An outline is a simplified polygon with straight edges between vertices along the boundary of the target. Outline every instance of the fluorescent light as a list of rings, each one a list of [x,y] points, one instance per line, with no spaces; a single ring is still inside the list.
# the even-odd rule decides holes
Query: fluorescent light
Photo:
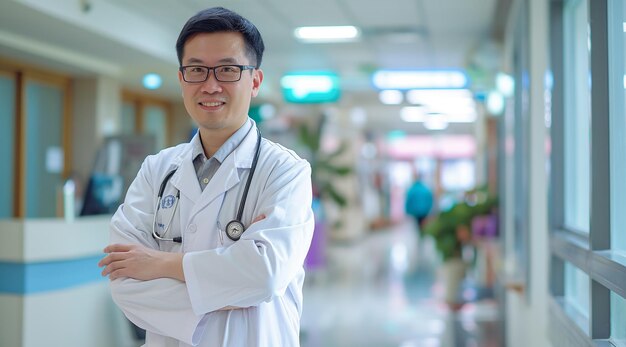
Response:
[[[626,32],[626,22],[623,22],[623,31]]]
[[[408,91],[406,97],[409,103],[422,106],[425,113],[437,113],[446,115],[448,122],[454,122],[467,123],[475,121],[477,117],[476,106],[472,93],[466,89],[431,89],[427,90],[419,89]]]
[[[448,122],[443,115],[437,114],[432,114],[434,115],[429,115],[423,125],[426,129],[431,130],[443,130],[447,128],[449,123]]]
[[[502,94],[498,91],[491,91],[488,95],[486,104],[487,108],[488,111],[493,115],[501,115],[504,110],[504,98]]]
[[[426,119],[426,115],[424,107],[414,106],[403,107],[400,111],[400,115],[402,120],[406,122],[424,122]]]
[[[472,92],[467,89],[416,89],[407,91],[407,101],[412,104],[429,105],[447,103],[452,103],[473,106],[474,102]]]
[[[468,84],[468,79],[465,73],[460,70],[378,70],[372,77],[372,81],[375,87],[379,89],[430,89],[445,88],[449,89],[456,88],[466,88]]]
[[[162,78],[157,74],[153,73],[149,73],[143,76],[143,86],[147,89],[152,89],[150,90],[158,89],[162,84]]]
[[[508,97],[512,96],[514,91],[514,80],[510,75],[503,73],[497,73],[496,78],[496,85],[498,90],[503,96]]]
[[[322,42],[353,41],[359,37],[359,30],[353,26],[311,26],[309,27],[299,27],[294,30],[294,36],[300,40],[311,42]]]
[[[379,99],[383,104],[390,105],[394,105],[401,104],[404,98],[402,92],[401,92],[397,90],[384,90],[379,93]]]

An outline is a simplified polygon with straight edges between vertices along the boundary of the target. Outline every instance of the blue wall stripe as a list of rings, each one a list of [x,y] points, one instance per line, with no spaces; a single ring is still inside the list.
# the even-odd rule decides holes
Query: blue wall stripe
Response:
[[[59,261],[26,263],[6,262],[0,262],[0,294],[29,294],[47,292],[69,288],[93,282],[107,280],[100,275],[101,269],[96,265],[103,256],[102,255],[83,258]]]

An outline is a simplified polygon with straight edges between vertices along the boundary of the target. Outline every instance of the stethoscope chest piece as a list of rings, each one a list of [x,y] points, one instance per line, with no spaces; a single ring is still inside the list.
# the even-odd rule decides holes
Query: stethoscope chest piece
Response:
[[[182,237],[165,238],[163,237],[168,231],[172,223],[172,219],[177,208],[180,196],[180,190],[178,190],[175,199],[170,199],[168,195],[163,199],[163,194],[167,183],[178,169],[174,169],[167,174],[163,180],[157,195],[157,202],[153,219],[152,236],[159,241],[170,241],[182,243]],[[250,170],[239,205],[239,208],[235,219],[229,222],[226,227],[226,233],[229,238],[234,241],[238,241],[245,230],[241,220],[251,181],[260,155],[261,133],[257,127],[257,136],[256,149]],[[165,227],[162,234],[157,233],[156,228],[157,222],[156,217],[163,202],[163,208],[170,208],[173,204],[173,211],[169,221]]]
[[[244,226],[243,225],[240,221],[236,220],[232,220],[227,224],[226,229],[226,233],[229,238],[234,241],[235,241],[239,240],[244,230]]]

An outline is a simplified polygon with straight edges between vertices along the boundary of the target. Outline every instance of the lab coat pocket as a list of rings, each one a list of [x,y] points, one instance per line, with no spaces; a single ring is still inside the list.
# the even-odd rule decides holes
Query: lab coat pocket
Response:
[[[180,250],[181,243],[171,240],[181,236],[180,227],[180,212],[179,199],[174,192],[168,192],[163,195],[156,215],[156,219],[154,227],[156,232],[163,240],[158,240],[159,248],[162,251],[174,252]]]
[[[234,242],[236,242],[229,238],[226,232],[226,228],[230,220],[226,220],[218,219],[217,226],[218,237],[217,238],[217,245],[216,245],[218,248],[223,247],[228,247],[234,243]]]

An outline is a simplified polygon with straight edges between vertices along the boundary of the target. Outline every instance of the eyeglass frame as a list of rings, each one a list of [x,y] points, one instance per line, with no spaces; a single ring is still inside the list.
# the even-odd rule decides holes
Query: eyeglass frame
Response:
[[[182,75],[183,80],[188,83],[203,83],[207,81],[209,77],[211,70],[213,70],[213,74],[216,80],[220,82],[235,82],[240,81],[243,73],[243,71],[256,69],[256,66],[251,65],[247,65],[229,64],[219,65],[211,67],[203,65],[191,64],[193,65],[188,65],[180,66],[179,69]],[[238,67],[240,70],[240,75],[238,79],[230,81],[226,81],[220,80],[217,76],[216,69],[222,67],[226,66]],[[203,80],[195,81],[187,81],[185,72],[185,68],[186,69],[191,67],[199,67],[207,69],[206,76]]]

